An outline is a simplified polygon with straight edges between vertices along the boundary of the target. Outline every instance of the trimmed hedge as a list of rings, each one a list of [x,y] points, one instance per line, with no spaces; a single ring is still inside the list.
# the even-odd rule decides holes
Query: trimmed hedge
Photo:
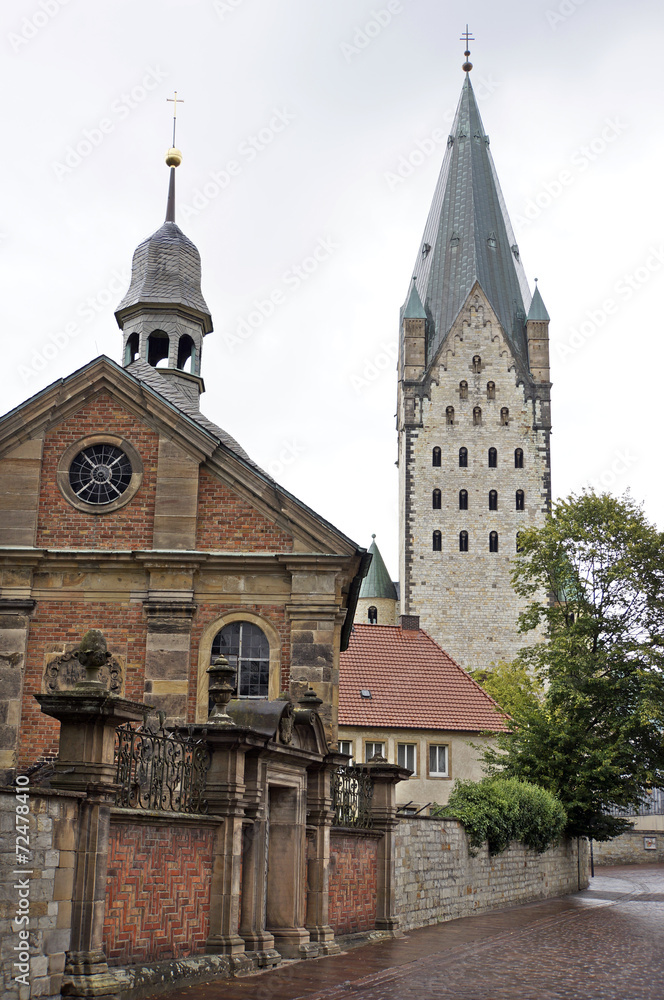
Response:
[[[471,854],[475,855],[484,842],[488,843],[489,853],[493,855],[504,851],[512,840],[521,842],[540,854],[561,839],[567,820],[566,811],[557,798],[545,789],[513,778],[490,777],[478,782],[470,780],[456,781],[448,802],[445,806],[433,805],[431,815],[453,818],[461,822],[468,834]]]

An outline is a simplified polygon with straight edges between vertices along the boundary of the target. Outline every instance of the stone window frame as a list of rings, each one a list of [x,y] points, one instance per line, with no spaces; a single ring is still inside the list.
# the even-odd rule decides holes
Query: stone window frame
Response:
[[[102,433],[87,436],[78,440],[67,447],[60,457],[56,473],[56,479],[59,490],[67,502],[76,509],[89,514],[102,515],[114,512],[128,504],[134,497],[142,485],[144,468],[139,451],[127,440],[114,434]],[[128,487],[121,496],[107,504],[95,504],[79,499],[73,491],[69,481],[69,469],[74,458],[82,451],[90,447],[103,444],[108,444],[121,450],[128,457],[132,470],[132,475]]]
[[[451,780],[452,769],[451,766],[451,748],[449,743],[438,740],[427,740],[427,754],[426,758],[427,778],[434,780]],[[446,772],[431,771],[431,749],[434,747],[444,747],[446,751]]]
[[[346,766],[352,766],[355,759],[354,752],[354,740],[350,739],[338,739],[338,749],[340,753],[348,753],[348,751],[342,748],[342,744],[347,745],[350,749],[350,760],[348,761]]]
[[[268,700],[278,699],[281,687],[281,638],[277,629],[266,617],[241,608],[223,614],[207,625],[200,636],[197,669],[197,691],[195,717],[196,723],[205,723],[208,718],[209,688],[209,678],[206,671],[210,665],[212,645],[215,636],[227,625],[241,621],[253,624],[260,628],[265,635],[269,645],[269,677]]]
[[[386,753],[387,739],[381,739],[381,740],[362,738],[362,759],[363,763],[367,763],[369,761],[368,752],[368,745],[373,748],[371,756],[373,756],[376,752],[375,747],[380,745],[381,749],[379,752],[381,756],[386,757]]]
[[[417,742],[396,742],[396,762],[398,766],[405,767],[413,772],[411,777],[418,777],[418,753],[419,747]],[[412,748],[413,752],[413,761],[414,767],[411,769],[407,763],[401,763],[399,760],[399,747]]]

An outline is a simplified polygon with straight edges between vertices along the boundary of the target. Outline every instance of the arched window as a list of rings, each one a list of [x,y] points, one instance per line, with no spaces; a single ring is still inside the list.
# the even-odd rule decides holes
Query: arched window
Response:
[[[446,421],[447,425],[454,425],[454,407],[449,405],[446,409]]]
[[[523,490],[516,490],[516,510],[521,511],[525,510],[525,495]]]
[[[165,361],[167,365],[162,365],[163,368],[168,365],[169,347],[169,336],[164,332],[159,330],[155,330],[148,336],[148,364],[154,367],[158,367],[160,363]]]
[[[466,489],[459,491],[459,510],[468,510],[468,493]]]
[[[250,622],[238,621],[225,626],[217,634],[212,642],[211,653],[211,663],[218,656],[225,656],[231,666],[235,666],[237,674],[236,698],[267,698],[269,691],[269,677],[270,655],[269,644],[266,636],[258,626]]]
[[[498,495],[496,490],[491,490],[489,493],[489,510],[493,511],[497,511],[498,507]]]
[[[501,425],[505,426],[509,426],[509,411],[507,407],[502,407],[500,413],[500,421]]]
[[[368,622],[371,624],[378,624],[378,612],[376,606],[370,606],[368,609]]]
[[[177,369],[184,370],[194,373],[196,362],[196,348],[193,340],[188,334],[184,334],[180,338],[178,346]]]
[[[495,400],[495,384],[492,380],[487,383],[487,400]]]
[[[441,531],[437,530],[433,532],[433,543],[432,545],[433,551],[442,551],[442,540]]]
[[[477,426],[481,425],[482,419],[482,412],[480,407],[475,407],[473,410],[473,425]]]
[[[468,552],[468,531],[461,531],[459,535],[459,552]]]
[[[460,399],[464,400],[468,398],[468,382],[464,380],[459,383],[459,391]]]
[[[139,356],[139,334],[135,332],[128,337],[125,347],[125,358],[124,362],[125,366],[129,365],[132,362]]]
[[[441,509],[441,491],[438,489],[434,489],[432,496],[432,509]]]
[[[496,448],[490,448],[488,452],[488,468],[497,468],[497,452]]]
[[[468,468],[468,449],[462,446],[459,450],[459,468]]]
[[[489,551],[493,553],[498,553],[498,535],[496,531],[491,531],[489,537]]]
[[[474,373],[480,373],[482,369],[482,364],[480,355],[475,355],[472,360],[472,369]]]
[[[514,455],[514,460],[515,468],[523,469],[524,465],[524,456],[522,448],[516,448]]]
[[[441,467],[441,449],[438,447],[434,447],[432,453],[432,467]]]

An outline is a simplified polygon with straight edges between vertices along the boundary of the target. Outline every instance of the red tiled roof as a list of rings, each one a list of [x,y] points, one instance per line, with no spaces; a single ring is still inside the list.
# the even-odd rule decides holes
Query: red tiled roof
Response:
[[[354,624],[348,649],[340,654],[339,725],[479,731],[485,730],[502,731],[507,728],[496,702],[422,630],[406,631],[397,626]],[[361,697],[362,688],[371,691],[371,698]]]

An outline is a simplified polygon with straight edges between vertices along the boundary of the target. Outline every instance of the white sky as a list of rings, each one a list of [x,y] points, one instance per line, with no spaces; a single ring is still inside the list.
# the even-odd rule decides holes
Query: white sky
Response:
[[[472,79],[531,287],[536,276],[552,321],[553,485],[558,497],[594,481],[644,501],[647,515],[664,529],[661,459],[662,279],[664,268],[661,53],[664,41],[662,5],[654,0],[626,4],[620,0],[469,0],[465,5],[435,0],[80,0],[5,0],[0,15],[5,156],[0,251],[4,329],[1,386],[3,411],[102,353],[120,361],[121,336],[112,313],[127,286],[133,249],[163,222],[168,176],[162,157],[170,142],[173,89],[185,100],[178,114],[178,223],[202,252],[204,293],[216,328],[204,343],[202,411],[227,429],[279,482],[365,547],[376,537],[392,575],[397,573],[396,358],[399,307],[405,297],[444,150],[426,139],[454,112],[463,80],[461,34],[467,20],[474,35]],[[275,291],[280,304],[242,340],[237,326]],[[318,248],[319,259],[301,283],[293,271]],[[390,179],[413,152],[417,166],[401,183]],[[235,175],[223,178],[228,161],[236,161]]]

